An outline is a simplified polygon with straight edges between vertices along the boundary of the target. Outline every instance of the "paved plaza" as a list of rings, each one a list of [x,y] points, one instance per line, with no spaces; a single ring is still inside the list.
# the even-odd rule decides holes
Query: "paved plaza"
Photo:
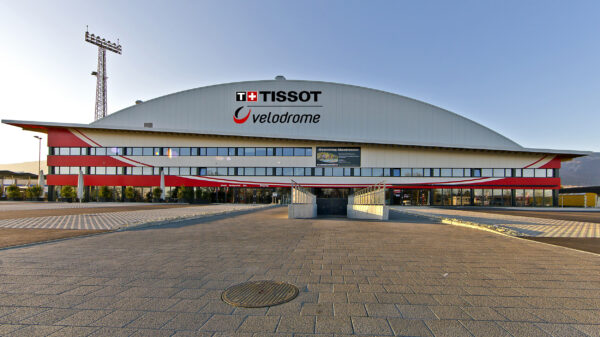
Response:
[[[153,209],[157,204],[125,203],[0,203],[0,215],[4,211],[12,211],[16,210],[27,211],[38,210],[83,208],[89,210],[84,214],[71,214],[51,216],[19,217],[4,219],[0,219],[0,228],[21,228],[99,230],[110,230],[135,226],[156,222],[205,216],[268,207],[268,205],[236,204],[215,204],[163,209]],[[141,210],[126,210],[120,211],[119,208],[139,207],[140,205],[148,208]],[[94,212],[94,209],[107,208],[115,209],[110,212]],[[158,204],[159,207],[164,204]]]
[[[394,206],[395,210],[411,214],[427,216],[437,218],[448,218],[483,224],[500,226],[511,229],[529,236],[540,237],[560,237],[583,238],[600,238],[600,223],[596,223],[561,219],[553,219],[492,213],[488,213],[452,208],[416,207],[410,207]],[[600,210],[596,210],[597,214],[600,214]],[[590,210],[587,212],[594,212]]]
[[[142,228],[0,251],[0,336],[344,336],[351,335],[376,336],[600,336],[600,255],[592,254],[476,230],[430,222],[422,218],[392,212],[393,220],[385,222],[347,220],[343,218],[288,220],[286,208],[280,207],[233,216],[223,215],[210,218],[182,221],[166,226]],[[229,306],[220,300],[220,294],[226,287],[245,281],[266,279],[290,282],[300,287],[300,296],[288,303],[268,308],[246,309]]]

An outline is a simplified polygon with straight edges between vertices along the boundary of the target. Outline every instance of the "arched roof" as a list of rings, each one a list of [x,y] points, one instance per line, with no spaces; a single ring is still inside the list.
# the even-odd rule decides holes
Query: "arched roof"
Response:
[[[421,146],[506,150],[518,151],[522,147],[506,137],[465,117],[427,103],[392,93],[356,86],[336,83],[280,79],[229,83],[192,89],[160,97],[123,109],[93,123],[91,127],[124,128],[138,129],[151,122],[154,130],[203,134],[296,139]],[[261,124],[260,114],[267,116],[270,111],[272,116],[285,113],[319,115],[318,123],[270,123],[268,118]],[[272,101],[270,94],[261,94],[261,92],[298,92],[304,91],[321,93],[311,94],[308,102]],[[235,100],[238,92],[258,92],[257,102]],[[250,118],[243,123],[236,123],[233,118],[236,110],[241,107],[238,117],[244,117],[251,108]]]

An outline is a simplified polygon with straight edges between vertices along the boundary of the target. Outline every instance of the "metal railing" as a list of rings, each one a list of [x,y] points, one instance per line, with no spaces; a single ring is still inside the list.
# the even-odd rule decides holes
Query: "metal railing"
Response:
[[[385,194],[386,186],[385,181],[382,182],[375,184],[360,190],[356,192],[348,197],[348,204],[361,205],[386,205],[386,198]]]
[[[312,204],[316,203],[316,196],[309,191],[308,189],[301,186],[293,180],[291,180],[291,204]]]

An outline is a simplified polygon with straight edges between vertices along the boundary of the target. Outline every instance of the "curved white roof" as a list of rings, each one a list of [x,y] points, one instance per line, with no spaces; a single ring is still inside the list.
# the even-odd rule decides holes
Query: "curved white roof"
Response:
[[[151,131],[176,132],[240,136],[386,144],[517,151],[524,149],[511,140],[469,119],[435,106],[396,94],[356,86],[325,82],[290,80],[265,80],[230,83],[198,88],[167,95],[123,109],[89,125],[94,128],[125,129],[137,130],[143,128],[145,123],[153,123]],[[281,115],[285,113],[319,115],[318,123],[268,123],[275,114]],[[313,92],[303,95],[311,98],[307,102],[271,101],[270,92],[278,91]],[[252,92],[257,92],[257,101],[241,101],[235,99],[240,91],[253,96]],[[234,112],[241,107],[238,118],[246,116],[251,108],[250,117],[243,123],[234,122]],[[266,115],[261,124],[261,114]]]

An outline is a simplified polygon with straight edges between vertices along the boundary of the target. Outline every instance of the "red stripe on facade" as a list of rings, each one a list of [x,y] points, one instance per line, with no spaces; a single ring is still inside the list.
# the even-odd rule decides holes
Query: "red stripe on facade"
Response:
[[[561,167],[561,159],[559,156],[555,156],[552,160],[545,164],[540,167],[540,168],[547,169],[560,169]]]
[[[86,135],[80,130],[78,129],[74,129],[74,131],[78,133],[83,137],[87,139],[94,144],[99,147],[101,147],[101,145],[96,142]]]
[[[144,163],[128,158],[124,156],[118,156],[121,158],[134,162],[138,164],[143,165],[147,167],[154,167],[154,166]],[[133,166],[135,165],[130,165]]]
[[[121,167],[131,167],[136,166],[117,159],[111,156],[63,156],[47,155],[47,166],[78,166]]]
[[[389,188],[419,188],[423,189],[442,188],[464,188],[475,189],[479,188],[494,189],[506,189],[510,188],[519,189],[556,189],[560,188],[560,178],[505,178],[498,180],[476,184],[462,185],[445,185],[441,184],[437,185],[423,184],[399,184],[389,185]],[[160,185],[160,176],[106,175],[84,175],[84,184],[88,186],[143,186],[148,187]],[[201,177],[191,178],[176,176],[165,176],[165,186],[180,186],[182,185],[196,187],[275,187],[290,186],[285,183],[263,182],[248,182],[234,183],[204,179]],[[47,181],[48,185],[77,185],[77,175],[48,175]],[[368,186],[369,184],[309,184],[301,184],[306,187],[325,187],[348,188]]]
[[[48,146],[53,147],[91,147],[90,145],[79,138],[67,129],[61,128],[48,128]]]
[[[524,168],[528,168],[538,163],[547,157],[545,154],[543,157],[529,165],[524,167]]]

